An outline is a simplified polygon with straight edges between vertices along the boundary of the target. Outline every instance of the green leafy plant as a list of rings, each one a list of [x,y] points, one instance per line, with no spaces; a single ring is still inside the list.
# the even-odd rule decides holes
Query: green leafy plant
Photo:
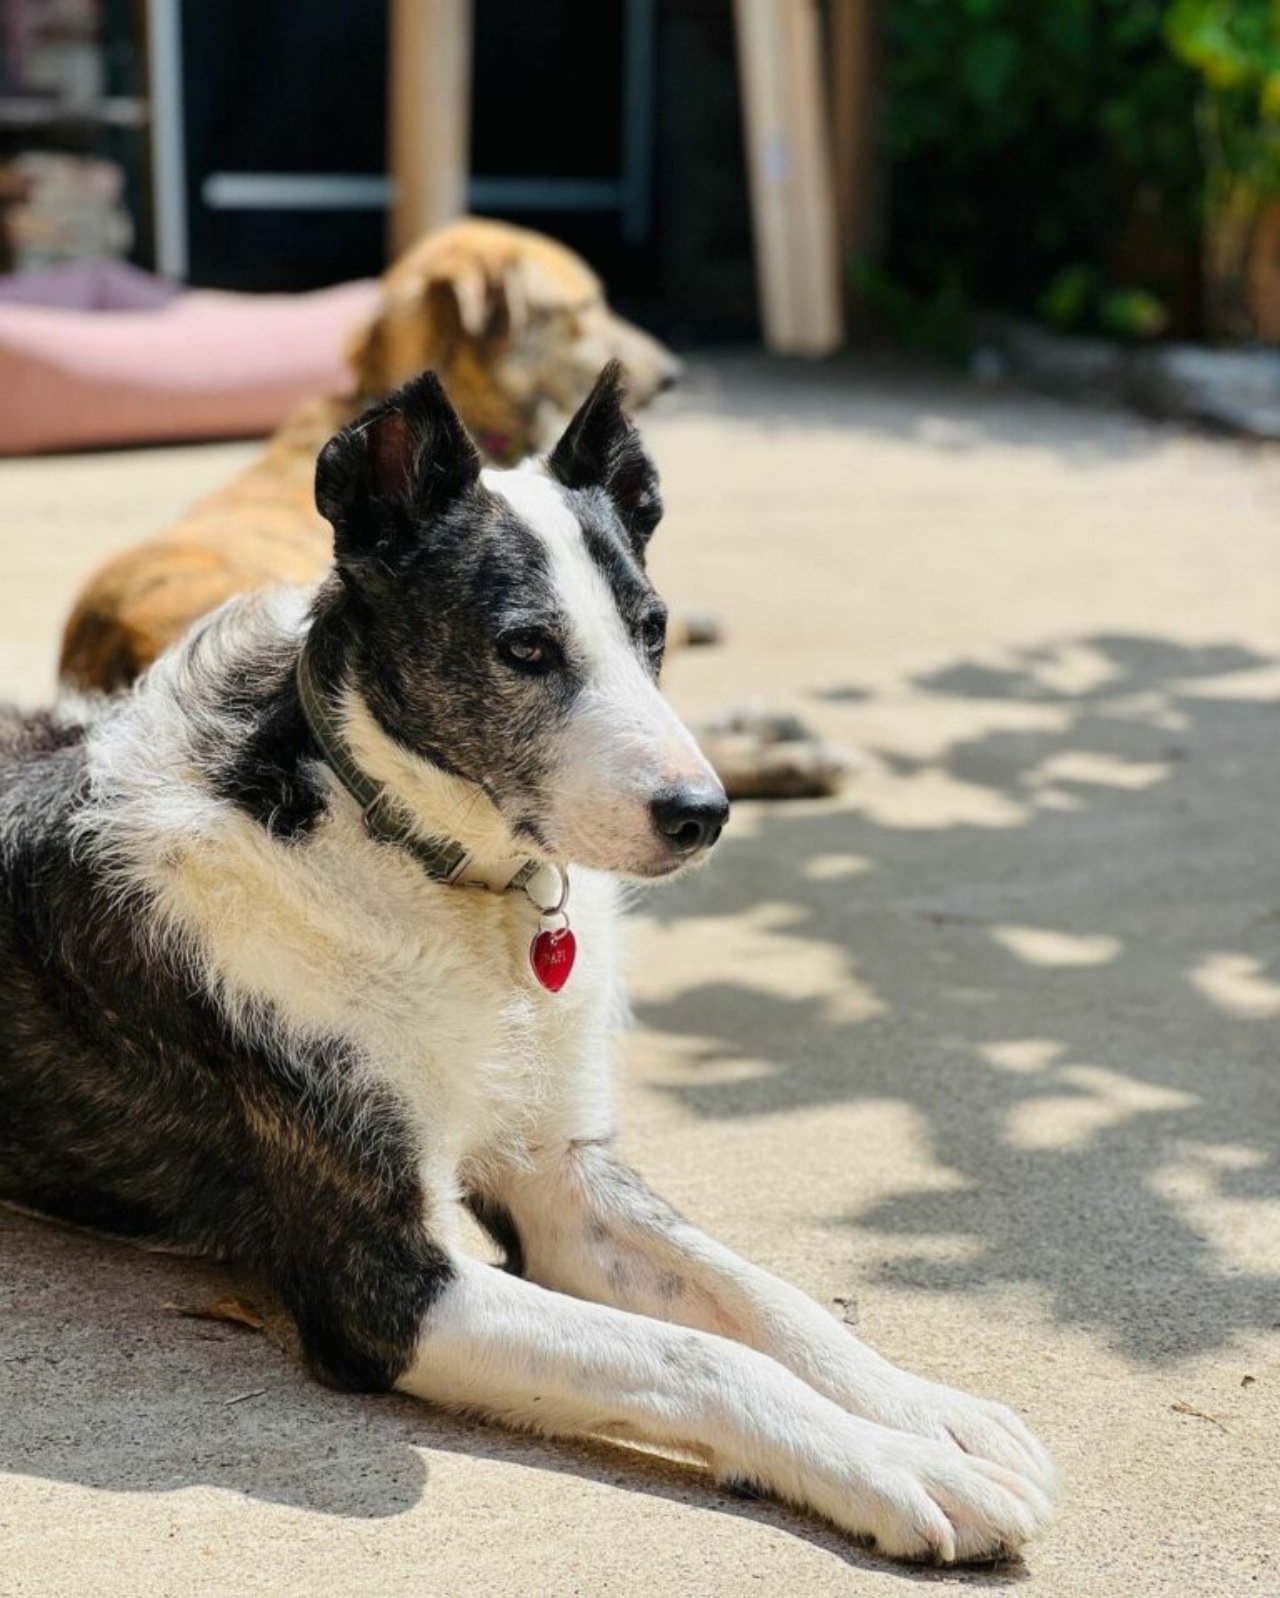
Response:
[[[887,45],[885,139],[890,168],[889,251],[881,271],[915,305],[931,308],[944,292],[947,305],[993,307],[1044,315],[1059,325],[1146,338],[1168,326],[1187,330],[1196,312],[1202,161],[1196,130],[1197,73],[1167,45],[1170,0],[886,0]],[[917,326],[927,330],[932,315],[921,313]]]
[[[1175,0],[1166,18],[1166,34],[1173,51],[1201,77],[1202,89],[1197,119],[1207,173],[1206,276],[1213,330],[1246,336],[1255,331],[1248,280],[1257,232],[1266,207],[1280,197],[1280,5],[1274,0]]]
[[[1053,277],[1036,302],[1035,311],[1047,322],[1068,332],[1097,328],[1118,338],[1139,340],[1157,337],[1167,330],[1169,317],[1167,309],[1157,296],[1142,288],[1111,285],[1105,282],[1097,268],[1086,264],[1077,263],[1063,269]]]
[[[888,274],[864,262],[856,262],[851,269],[851,284],[863,303],[874,312],[894,339],[906,348],[938,356],[963,365],[970,351],[969,324],[972,308],[957,273],[943,274],[929,292],[914,292]]]

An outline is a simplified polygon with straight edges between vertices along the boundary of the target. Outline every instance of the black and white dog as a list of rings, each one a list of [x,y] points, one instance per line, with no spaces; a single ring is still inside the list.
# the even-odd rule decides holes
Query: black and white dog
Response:
[[[722,1479],[749,1482],[899,1556],[947,1561],[988,1558],[1023,1545],[1049,1517],[1054,1474],[1043,1449],[1011,1411],[897,1370],[799,1291],[741,1260],[671,1211],[615,1153],[609,1033],[622,1011],[615,931],[616,880],[665,877],[706,855],[728,814],[719,783],[657,689],[665,614],[645,574],[645,549],[662,510],[654,471],[619,403],[617,370],[607,370],[547,461],[485,471],[435,378],[420,378],[331,440],[318,462],[317,500],[335,530],[335,570],[319,590],[235,600],[161,661],[134,693],[114,703],[0,721],[0,1199],[116,1234],[206,1251],[261,1273],[296,1320],[309,1363],[321,1380],[350,1389],[392,1388],[549,1434],[630,1437],[700,1455]],[[466,1205],[507,1250],[507,1272],[467,1256],[459,1238]]]

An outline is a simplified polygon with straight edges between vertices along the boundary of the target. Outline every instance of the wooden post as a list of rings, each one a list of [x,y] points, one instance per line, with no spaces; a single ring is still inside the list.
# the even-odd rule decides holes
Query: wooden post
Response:
[[[465,214],[468,191],[473,0],[391,0],[389,40],[389,148],[393,189],[389,241],[393,259],[408,249],[426,232]]]
[[[879,253],[881,221],[878,138],[880,44],[877,25],[876,0],[831,0],[829,11],[835,196],[842,261],[873,261]]]
[[[844,332],[840,263],[832,178],[830,134],[820,40],[820,25],[815,0],[735,0],[739,65],[748,152],[758,277],[766,342],[775,352],[816,356],[828,354],[843,342]]]

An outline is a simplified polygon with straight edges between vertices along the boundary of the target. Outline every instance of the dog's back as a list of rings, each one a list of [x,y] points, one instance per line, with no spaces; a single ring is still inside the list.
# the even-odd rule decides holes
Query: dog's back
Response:
[[[314,400],[299,408],[259,458],[190,509],[173,527],[116,555],[99,569],[77,598],[64,630],[59,674],[70,686],[112,692],[126,687],[200,616],[207,615],[234,596],[279,584],[316,583],[330,564],[330,532],[313,505],[315,459],[326,439],[352,416],[353,406],[342,399]]]

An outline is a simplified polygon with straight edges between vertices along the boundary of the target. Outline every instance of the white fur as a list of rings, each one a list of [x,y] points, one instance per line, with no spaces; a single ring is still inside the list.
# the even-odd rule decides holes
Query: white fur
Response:
[[[1020,1546],[1035,1535],[1048,1515],[1048,1499],[1026,1471],[965,1453],[950,1440],[938,1441],[873,1424],[832,1403],[777,1361],[744,1345],[597,1304],[583,1303],[465,1260],[441,1304],[434,1309],[420,1355],[399,1385],[407,1392],[551,1435],[598,1435],[668,1446],[700,1458],[723,1479],[745,1481],[834,1523],[857,1537],[873,1537],[886,1553],[912,1558],[971,1559]]]
[[[588,552],[581,529],[558,489],[537,461],[511,471],[488,470],[482,476],[487,488],[504,498],[546,545],[556,594],[572,626],[574,655],[585,680],[555,758],[559,789],[544,820],[544,829],[567,858],[634,875],[658,875],[671,868],[671,857],[655,838],[649,805],[657,793],[689,786],[718,787],[717,778],[691,735],[643,667],[626,632],[605,579]]]
[[[566,990],[552,997],[531,979],[527,957],[538,914],[524,898],[434,884],[407,853],[369,840],[354,801],[334,784],[331,812],[305,839],[286,844],[204,786],[193,758],[192,728],[219,713],[203,687],[261,630],[301,637],[307,596],[285,592],[232,603],[156,667],[124,709],[105,718],[88,738],[92,799],[80,823],[79,847],[95,850],[116,894],[149,898],[158,958],[178,956],[242,1034],[269,1034],[305,1082],[316,1039],[344,1039],[368,1076],[396,1095],[415,1129],[432,1234],[454,1253],[456,1276],[427,1316],[404,1389],[553,1434],[620,1434],[696,1453],[724,1477],[743,1477],[899,1554],[954,1559],[1020,1546],[1048,1517],[1053,1473],[1041,1448],[1010,1412],[896,1371],[800,1293],[746,1264],[674,1216],[615,1160],[609,1032],[622,1009],[613,883],[604,874],[574,869],[572,910],[580,961]],[[547,480],[526,471],[496,482],[548,542],[561,594],[569,598],[599,708],[583,725],[572,780],[622,793],[655,760],[672,776],[692,747],[621,639],[580,542]],[[347,704],[348,730],[361,757],[417,809],[425,828],[500,851],[512,845],[493,806],[439,773],[394,751],[355,701]],[[530,1282],[477,1265],[459,1251],[458,1198],[471,1189],[508,1207],[525,1246]],[[628,832],[637,800],[619,798],[602,825]]]

